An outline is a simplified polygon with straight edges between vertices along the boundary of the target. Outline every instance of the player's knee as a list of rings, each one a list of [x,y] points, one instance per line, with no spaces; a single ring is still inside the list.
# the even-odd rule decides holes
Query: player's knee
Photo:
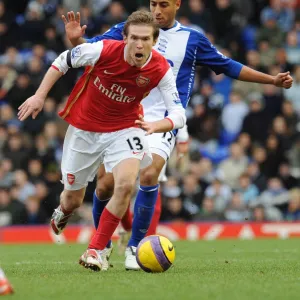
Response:
[[[115,195],[116,195],[121,198],[130,198],[134,190],[135,186],[135,182],[136,181],[132,182],[129,180],[123,180],[123,181],[117,184],[114,191]]]
[[[98,199],[102,200],[106,200],[112,197],[113,191],[113,187],[107,186],[109,185],[99,184],[97,182],[96,192],[96,196],[97,194]]]
[[[141,173],[140,181],[141,185],[146,186],[150,186],[158,184],[158,179],[160,172],[160,171],[155,168],[151,167],[149,168],[148,168],[142,172]]]
[[[62,193],[62,197],[64,201],[68,203],[68,207],[73,208],[71,209],[75,209],[79,207],[80,207],[81,203],[82,203],[84,194],[83,194],[79,191],[72,191],[66,190]]]

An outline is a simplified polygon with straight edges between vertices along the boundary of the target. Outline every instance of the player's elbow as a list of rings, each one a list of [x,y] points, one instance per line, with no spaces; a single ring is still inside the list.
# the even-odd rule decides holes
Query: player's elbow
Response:
[[[186,123],[186,118],[184,109],[183,111],[179,110],[181,111],[174,112],[174,117],[172,118],[173,120],[174,128],[172,129],[179,129],[184,127]]]
[[[179,128],[181,129],[182,128],[186,125],[186,119],[187,121],[186,116],[184,112],[182,115],[181,113],[181,123]]]

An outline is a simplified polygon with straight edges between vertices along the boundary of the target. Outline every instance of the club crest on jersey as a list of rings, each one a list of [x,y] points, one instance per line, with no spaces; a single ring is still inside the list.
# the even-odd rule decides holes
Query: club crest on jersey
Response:
[[[75,181],[75,175],[68,173],[67,176],[67,180],[70,185],[72,185]]]
[[[136,82],[139,87],[144,87],[149,84],[150,80],[150,79],[141,75],[140,75],[136,78]]]

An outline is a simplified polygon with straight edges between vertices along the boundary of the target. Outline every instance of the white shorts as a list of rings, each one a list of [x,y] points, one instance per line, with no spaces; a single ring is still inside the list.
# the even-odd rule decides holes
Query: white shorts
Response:
[[[104,164],[106,172],[112,172],[112,169],[120,162],[129,158],[138,158],[141,162],[141,169],[149,166],[152,162],[152,156],[149,150],[148,144],[145,138],[145,132],[139,128],[131,128],[109,133],[98,133],[81,130],[69,125],[64,142],[61,168],[62,174],[62,180],[66,190],[78,190],[87,186],[88,182],[93,180],[98,169],[101,163]]]
[[[166,161],[167,161],[174,147],[175,143],[175,137],[173,133],[171,132],[168,132],[164,133],[155,133],[148,136],[146,136],[148,144],[149,144],[150,152],[158,155],[162,157]]]

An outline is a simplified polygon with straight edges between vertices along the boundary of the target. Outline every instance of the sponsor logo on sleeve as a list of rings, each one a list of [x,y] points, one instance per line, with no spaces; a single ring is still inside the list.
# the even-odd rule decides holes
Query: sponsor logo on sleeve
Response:
[[[81,47],[77,46],[78,47],[73,48],[71,52],[71,55],[72,59],[77,58],[75,57],[80,57],[81,55]]]
[[[176,92],[174,93],[172,93],[173,98],[173,102],[176,104],[181,104],[181,101],[178,93]]]

